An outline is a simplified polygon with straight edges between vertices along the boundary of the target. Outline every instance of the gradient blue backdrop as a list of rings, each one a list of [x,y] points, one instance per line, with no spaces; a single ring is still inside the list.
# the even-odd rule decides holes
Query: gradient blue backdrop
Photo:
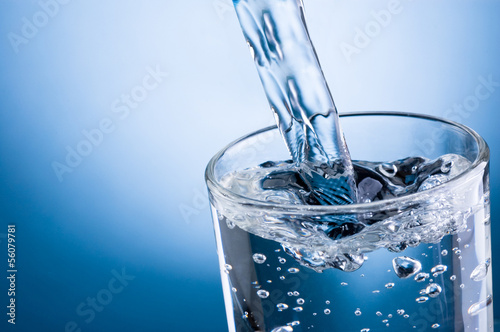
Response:
[[[3,0],[0,5],[0,306],[0,331],[71,331],[71,321],[83,331],[227,331],[214,239],[203,177],[205,165],[213,154],[233,139],[272,123],[272,117],[229,0],[159,1]],[[454,104],[461,104],[474,94],[481,77],[500,83],[500,1],[478,0],[401,0],[399,12],[348,60],[340,46],[354,43],[357,29],[363,29],[374,20],[373,13],[388,8],[389,1],[332,0],[304,0],[309,28],[339,110],[403,110],[452,118],[472,127],[485,138],[491,147],[492,233],[498,233],[500,180],[499,176],[500,140],[499,122],[500,90],[498,83],[487,97],[467,112],[450,112]],[[6,236],[8,223],[17,225],[16,327],[7,324]],[[90,132],[104,122],[114,130],[98,138],[78,165],[58,178],[52,163],[64,163],[69,149],[85,148],[83,131]],[[107,304],[94,316],[78,314],[77,307],[98,294]],[[493,235],[493,270],[496,288],[500,287],[500,243]],[[116,272],[130,277],[112,298],[105,297]],[[139,101],[126,108],[122,96],[135,93]],[[156,81],[150,76],[149,71],[156,71]],[[500,319],[500,304],[495,309]],[[150,90],[140,89],[144,82]]]

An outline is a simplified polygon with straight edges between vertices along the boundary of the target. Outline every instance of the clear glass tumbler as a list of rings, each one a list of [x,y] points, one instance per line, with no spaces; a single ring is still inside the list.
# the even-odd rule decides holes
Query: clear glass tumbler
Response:
[[[408,157],[422,157],[434,159],[447,154],[456,154],[465,158],[471,163],[447,182],[435,183],[424,190],[404,196],[364,203],[340,206],[317,206],[290,204],[285,201],[261,201],[245,196],[244,191],[227,187],[226,176],[270,161],[284,161],[291,159],[276,127],[266,128],[235,141],[214,156],[208,165],[206,173],[217,245],[229,331],[351,331],[355,332],[394,331],[493,331],[493,324],[489,197],[489,150],[483,139],[471,129],[459,124],[430,116],[390,112],[343,113],[340,118],[353,161],[389,162]],[[344,236],[328,237],[320,230],[325,222],[354,219],[364,226],[350,231]]]

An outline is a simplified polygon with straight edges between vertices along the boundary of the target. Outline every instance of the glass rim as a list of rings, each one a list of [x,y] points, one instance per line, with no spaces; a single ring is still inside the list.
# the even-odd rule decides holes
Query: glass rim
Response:
[[[299,212],[306,215],[323,214],[348,214],[364,212],[385,210],[389,207],[399,206],[404,202],[418,201],[419,197],[435,193],[442,190],[447,187],[451,187],[459,183],[466,176],[474,171],[484,162],[488,162],[489,158],[489,147],[482,137],[472,129],[457,122],[430,115],[407,112],[385,111],[364,111],[360,112],[347,112],[339,114],[340,118],[362,116],[378,116],[407,117],[444,123],[457,128],[472,136],[477,143],[478,147],[478,151],[477,156],[468,169],[452,179],[444,183],[421,192],[412,193],[407,195],[366,203],[357,203],[345,205],[317,205],[295,204],[285,204],[266,202],[235,193],[221,185],[215,178],[215,166],[227,150],[241,142],[265,132],[277,129],[277,125],[272,125],[253,132],[237,139],[227,145],[213,156],[206,167],[205,174],[205,180],[210,193],[217,191],[225,197],[230,199],[238,204],[258,209],[271,210],[274,212]]]

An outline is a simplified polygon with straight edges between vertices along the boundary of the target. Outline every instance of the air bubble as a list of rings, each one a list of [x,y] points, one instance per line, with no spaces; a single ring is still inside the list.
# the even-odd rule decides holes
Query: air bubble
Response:
[[[440,294],[442,290],[441,286],[435,283],[431,283],[433,284],[428,285],[426,289],[426,292],[431,298],[435,298],[436,297]]]
[[[269,292],[266,290],[260,289],[262,290],[258,290],[257,293],[257,295],[261,298],[267,298],[269,296]]]
[[[456,280],[456,275],[452,275],[450,278],[451,282],[452,281]]]
[[[446,256],[448,253],[449,252],[445,249],[441,251],[441,255],[444,256]]]
[[[224,267],[224,272],[227,274],[229,274],[232,269],[232,266],[229,264],[225,264]]]
[[[470,276],[471,279],[475,281],[480,281],[484,279],[487,275],[489,266],[490,266],[490,259],[487,259],[486,261],[478,265],[473,271]]]
[[[280,303],[275,306],[278,308],[278,311],[282,311],[288,309],[288,305],[284,303]]]
[[[434,277],[437,277],[438,275],[442,274],[447,271],[447,266],[445,265],[440,265],[442,264],[434,266],[431,270],[431,272]]]
[[[395,284],[393,283],[388,283],[384,286],[388,289],[389,289],[393,288]]]
[[[492,299],[491,295],[488,295],[486,299],[486,300],[481,301],[474,304],[469,307],[468,312],[471,316],[475,316],[476,315],[487,307],[492,303]]]
[[[290,273],[297,273],[301,271],[297,268],[289,268],[288,271]]]
[[[293,328],[290,326],[280,326],[282,327],[278,327],[272,330],[271,332],[293,332]]]
[[[299,312],[303,311],[303,308],[299,306],[298,307],[294,307],[293,310],[297,312]]]
[[[329,309],[325,309],[324,312],[327,316],[328,315],[331,313],[331,310]]]
[[[441,325],[436,323],[432,325],[431,328],[435,329],[441,327],[439,326]]]
[[[363,328],[363,330],[362,328],[360,332],[370,332],[370,329],[368,328]]]
[[[422,267],[420,261],[406,256],[402,256],[393,259],[393,267],[396,274],[399,278],[407,278],[411,276],[420,271]]]
[[[303,298],[300,298],[296,300],[297,304],[302,305],[306,302],[305,301]]]
[[[384,315],[379,311],[378,312],[377,310],[376,315],[380,317],[380,316]]]
[[[286,259],[281,257],[279,257],[279,263],[281,264],[285,264],[286,263]]]
[[[426,280],[430,276],[429,274],[424,272],[419,272],[421,273],[416,274],[414,280],[417,282],[422,282]]]
[[[266,260],[268,258],[263,254],[257,253],[253,255],[253,259],[255,263],[259,264],[263,264]]]
[[[354,313],[356,316],[360,316],[362,313],[360,309],[361,308],[357,308],[355,312]]]
[[[346,286],[349,284],[346,282],[341,282],[341,286]]]
[[[424,296],[417,298],[416,301],[418,303],[423,303],[428,301],[429,299],[428,297]]]
[[[397,310],[398,315],[404,315],[405,311],[406,310],[400,309]]]

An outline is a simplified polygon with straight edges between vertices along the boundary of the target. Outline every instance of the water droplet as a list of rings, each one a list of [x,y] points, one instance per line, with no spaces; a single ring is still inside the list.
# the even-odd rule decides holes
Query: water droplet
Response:
[[[441,327],[439,326],[441,325],[436,323],[431,326],[434,330],[435,329]]]
[[[378,312],[377,310],[376,315],[380,317],[380,316],[384,315],[379,311]]]
[[[275,328],[270,332],[293,332],[293,328],[290,326],[283,326]]]
[[[470,276],[471,279],[475,281],[480,281],[484,279],[487,275],[489,266],[490,266],[490,259],[487,259],[486,261],[478,265],[473,271]]]
[[[393,283],[388,283],[384,286],[388,289],[389,289],[393,288],[395,284]]]
[[[436,277],[441,274],[442,274],[447,271],[447,267],[448,266],[439,264],[439,265],[434,266],[431,270],[432,275],[435,277]]]
[[[297,268],[289,268],[288,271],[290,273],[297,273],[301,271]]]
[[[406,256],[402,256],[393,259],[393,267],[396,274],[399,278],[407,278],[411,276],[420,271],[422,267],[420,261]]]
[[[259,264],[263,264],[266,260],[268,258],[263,254],[257,253],[253,255],[253,259],[255,263]]]
[[[445,249],[441,251],[441,255],[444,256],[446,256],[448,253],[449,252]]]
[[[299,306],[300,307],[294,307],[293,310],[297,312],[299,312],[303,311],[303,308]]]
[[[341,286],[346,286],[349,284],[346,282],[341,282]]]
[[[355,312],[353,313],[357,316],[359,316],[363,313],[360,311],[360,308],[357,308]]]
[[[398,315],[403,315],[405,312],[406,311],[402,309],[398,309],[397,311]]]
[[[306,302],[305,301],[303,298],[300,298],[296,300],[297,304],[302,305]]]
[[[453,274],[450,278],[451,282],[452,281],[456,280],[456,276],[454,275]]]
[[[285,264],[286,263],[286,259],[281,257],[279,257],[279,263],[281,264]]]
[[[418,303],[423,303],[427,301],[428,301],[429,298],[425,296],[423,296],[416,299],[417,304]]]
[[[260,289],[262,290],[258,290],[257,293],[257,295],[261,298],[267,298],[269,296],[269,292],[266,290]]]
[[[328,315],[331,313],[331,310],[329,309],[325,309],[324,312],[327,316]]]
[[[288,309],[288,305],[284,303],[280,303],[275,306],[278,308],[278,311],[282,311]]]
[[[487,307],[492,303],[492,299],[491,295],[488,295],[486,299],[482,301],[478,302],[474,304],[469,307],[468,312],[471,316],[477,315],[479,312],[483,310]]]
[[[424,272],[419,272],[421,273],[416,274],[414,280],[417,282],[422,282],[426,280],[430,276],[429,274]]]
[[[436,297],[440,294],[442,290],[441,286],[435,283],[431,283],[433,284],[428,285],[426,289],[426,292],[431,298],[435,298]]]

